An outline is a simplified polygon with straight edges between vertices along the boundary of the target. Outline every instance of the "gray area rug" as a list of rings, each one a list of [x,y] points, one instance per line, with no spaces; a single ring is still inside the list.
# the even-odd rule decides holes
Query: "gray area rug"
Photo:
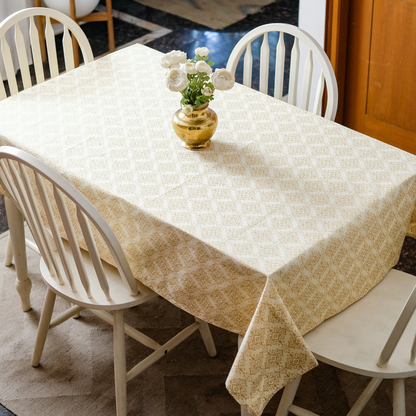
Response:
[[[40,368],[32,368],[30,363],[37,327],[45,290],[39,271],[39,257],[32,252],[28,251],[28,266],[33,284],[32,295],[32,310],[26,314],[21,311],[19,298],[14,287],[15,273],[14,266],[5,267],[2,262],[5,252],[8,233],[0,234],[0,328],[2,336],[0,344],[0,402],[17,416],[113,416],[115,412],[112,348],[112,328],[87,311],[77,320],[73,319],[50,331]],[[214,359],[208,356],[198,332],[128,384],[128,416],[240,416],[239,407],[225,388],[225,381],[236,353],[237,338],[235,334],[210,326],[219,353]],[[369,381],[367,377],[357,376],[322,364],[303,377],[295,403],[305,407],[323,416],[335,416],[346,415],[349,409]],[[126,315],[126,321],[158,341],[162,342],[191,322],[193,318],[161,298],[157,298],[152,302],[130,310]],[[392,382],[387,380],[383,382],[363,412],[362,416],[386,416],[392,414]],[[128,368],[148,354],[149,350],[127,337],[127,360]],[[408,380],[406,386],[408,416],[416,414],[416,378]],[[264,412],[264,416],[274,416],[281,396],[280,391],[271,401]],[[68,307],[67,301],[59,300],[56,306],[57,312]],[[11,416],[4,408],[0,415]]]

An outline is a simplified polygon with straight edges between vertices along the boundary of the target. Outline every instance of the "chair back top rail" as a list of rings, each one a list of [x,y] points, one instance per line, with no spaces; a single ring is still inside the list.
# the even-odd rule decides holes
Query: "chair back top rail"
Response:
[[[314,70],[313,57],[317,59],[321,67],[312,112],[319,115],[322,107],[324,88],[326,84],[328,94],[325,117],[334,121],[338,103],[338,89],[335,75],[330,62],[324,51],[317,41],[306,32],[296,26],[280,23],[263,25],[247,33],[237,44],[234,48],[227,63],[227,69],[235,75],[239,60],[245,51],[243,62],[243,84],[251,88],[253,68],[252,42],[263,35],[263,39],[260,49],[259,91],[267,94],[269,72],[270,50],[268,33],[273,32],[279,32],[279,38],[276,48],[274,95],[277,99],[282,99],[283,92],[286,52],[284,33],[294,36],[294,42],[291,51],[288,96],[288,103],[308,111],[312,87],[312,75]],[[299,104],[297,102],[297,91],[299,79],[300,55],[299,40],[303,42],[309,48],[305,63],[302,81],[302,92]]]
[[[35,72],[36,82],[38,84],[45,81],[45,76],[41,53],[41,50],[38,30],[42,30],[35,25],[34,16],[41,16],[45,18],[45,38],[48,55],[49,72],[52,79],[59,75],[58,59],[55,41],[55,34],[52,23],[57,22],[63,24],[63,37],[62,41],[65,65],[65,70],[69,71],[75,68],[74,59],[74,53],[72,39],[70,33],[76,38],[82,52],[83,58],[85,63],[92,62],[94,59],[91,47],[85,34],[76,22],[64,14],[56,10],[42,7],[36,7],[21,10],[11,15],[0,23],[0,40],[2,56],[3,57],[10,94],[13,95],[18,92],[18,84],[11,54],[10,48],[5,35],[8,30],[13,27],[15,28],[15,45],[24,89],[31,87],[32,83],[28,60],[28,56],[31,52]],[[27,50],[22,32],[19,26],[19,22],[27,18],[29,19],[29,36],[30,50]],[[0,85],[0,100],[6,98],[6,91],[2,82]]]
[[[138,295],[139,290],[146,293],[148,289],[135,279],[121,247],[116,237],[106,221],[91,203],[71,184],[55,171],[36,158],[23,151],[12,147],[5,146],[0,148],[0,183],[25,217],[47,267],[51,275],[57,278],[62,285],[65,279],[74,293],[78,290],[75,281],[79,280],[89,299],[93,296],[90,289],[90,275],[86,271],[74,228],[80,228],[89,252],[89,256],[93,264],[98,282],[108,301],[112,299],[110,289],[102,264],[90,225],[90,221],[106,243],[126,287],[132,296]],[[71,270],[59,230],[59,222],[63,226],[76,267],[77,274]],[[42,220],[41,210],[38,208],[41,207],[46,217],[46,221]],[[57,264],[56,250],[62,267]],[[76,220],[71,216],[70,212],[76,212]]]

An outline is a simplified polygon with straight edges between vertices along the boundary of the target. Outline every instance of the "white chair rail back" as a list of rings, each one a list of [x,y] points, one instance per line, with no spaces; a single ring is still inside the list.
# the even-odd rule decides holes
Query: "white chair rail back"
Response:
[[[412,291],[402,310],[398,319],[382,351],[378,360],[377,365],[382,368],[387,366],[390,359],[397,345],[409,322],[416,308],[416,285]],[[414,364],[416,357],[416,334],[413,343],[411,347],[409,364],[412,365]]]
[[[139,290],[147,291],[145,287],[135,279],[121,247],[115,235],[105,220],[92,204],[71,184],[55,171],[36,158],[16,148],[4,146],[0,148],[0,183],[25,217],[32,234],[51,275],[62,284],[69,284],[73,292],[76,292],[76,278],[80,282],[88,297],[91,298],[90,283],[91,274],[87,274],[74,229],[80,229],[89,252],[99,284],[107,299],[111,301],[111,291],[101,261],[93,234],[90,225],[90,221],[103,239],[109,250],[124,282],[131,295],[137,295]],[[59,231],[59,222],[63,225],[76,266],[77,274],[71,270]],[[69,209],[76,209],[77,222],[69,216]],[[46,224],[43,223],[40,207],[46,215]],[[60,265],[57,260],[56,251],[58,250]]]
[[[0,23],[0,36],[1,56],[4,62],[10,95],[15,95],[18,91],[18,84],[9,45],[5,35],[7,31],[13,27],[15,33],[14,37],[23,85],[23,90],[32,86],[32,82],[28,60],[28,54],[31,53],[33,62],[35,75],[37,84],[45,81],[45,74],[42,60],[41,51],[38,28],[35,22],[34,16],[42,16],[46,19],[45,28],[45,38],[48,56],[49,69],[50,77],[53,78],[59,75],[58,58],[56,49],[54,28],[51,23],[62,23],[63,27],[63,47],[65,66],[66,71],[74,70],[74,52],[70,32],[77,40],[83,56],[84,62],[92,62],[94,59],[90,44],[86,36],[77,23],[64,14],[56,10],[42,7],[35,7],[21,10],[11,15]],[[29,35],[30,51],[26,50],[24,38],[19,26],[19,21],[29,18]],[[6,98],[6,91],[2,81],[0,84],[0,100]]]
[[[245,86],[251,87],[253,75],[253,62],[252,43],[263,35],[260,51],[259,86],[259,91],[268,94],[270,64],[270,53],[269,36],[270,32],[279,32],[279,37],[275,51],[276,57],[274,91],[274,97],[281,100],[283,95],[286,53],[286,48],[284,40],[284,33],[294,36],[294,41],[291,53],[287,102],[308,111],[312,92],[316,90],[312,113],[320,115],[321,111],[325,85],[327,89],[327,101],[325,113],[325,118],[334,120],[336,115],[338,100],[338,91],[336,79],[332,66],[325,52],[316,40],[306,32],[296,26],[280,23],[262,25],[247,33],[237,44],[234,48],[227,63],[227,69],[234,74],[241,57],[244,52],[243,65],[243,82]],[[308,49],[306,60],[304,64],[304,72],[301,80],[299,76],[300,60],[300,42],[304,43]],[[312,88],[312,76],[314,69],[314,58],[320,63],[319,79],[316,88]],[[298,96],[298,87],[301,87],[300,102]]]

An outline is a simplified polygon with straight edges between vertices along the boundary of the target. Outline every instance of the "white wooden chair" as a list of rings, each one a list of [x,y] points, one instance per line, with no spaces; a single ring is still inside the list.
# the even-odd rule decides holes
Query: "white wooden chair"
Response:
[[[280,33],[276,49],[276,56],[274,90],[274,97],[286,100],[283,94],[286,49],[284,39],[284,33],[295,37],[291,52],[289,82],[287,100],[289,104],[295,105],[305,110],[309,110],[309,103],[312,98],[311,93],[315,91],[315,97],[313,103],[313,113],[321,115],[324,88],[326,85],[327,97],[327,103],[324,117],[331,120],[335,119],[338,103],[338,89],[335,75],[331,64],[325,52],[315,39],[306,32],[296,26],[280,23],[261,25],[247,33],[235,46],[229,58],[226,69],[235,74],[241,56],[245,52],[243,60],[243,85],[252,87],[253,65],[252,42],[263,35],[263,40],[260,48],[259,91],[268,94],[270,64],[269,66],[270,56],[269,35],[272,31]],[[304,68],[302,83],[299,79],[300,55],[300,41],[308,48]],[[316,88],[312,88],[312,76],[314,69],[314,56],[320,65],[320,73]],[[301,97],[298,101],[298,86],[301,86]]]
[[[393,416],[405,416],[405,379],[416,375],[416,340],[415,336],[416,320],[414,313],[416,306],[416,277],[403,272],[392,269],[382,281],[360,300],[345,310],[324,322],[303,337],[318,360],[344,370],[373,378],[349,412],[348,416],[359,415],[383,379],[393,379]],[[301,379],[301,376],[285,387],[276,416],[287,416],[289,412],[298,416],[312,416],[317,414],[292,404]]]
[[[126,416],[126,383],[159,359],[198,329],[210,356],[216,356],[216,349],[207,323],[199,319],[163,345],[158,343],[130,326],[124,323],[124,310],[144,303],[158,295],[134,278],[118,240],[105,220],[88,200],[66,180],[55,171],[34,157],[18,149],[10,147],[0,147],[0,183],[25,217],[41,253],[40,269],[47,288],[46,296],[40,320],[32,362],[35,367],[39,365],[48,330],[58,325],[87,308],[114,327],[114,361],[117,416]],[[125,333],[155,351],[130,370],[126,372]],[[101,261],[93,234],[92,229],[96,230],[106,244],[117,267]],[[56,295],[63,297],[75,305],[51,321]],[[88,252],[79,248],[74,229],[81,229]],[[63,225],[68,241],[61,239],[58,228],[59,223]],[[70,209],[75,209],[77,220],[71,219],[68,213]],[[40,213],[39,206],[44,211],[47,221],[45,226]],[[34,197],[38,193],[40,202]]]
[[[45,19],[45,32],[44,37],[48,53],[48,61],[49,65],[48,72],[52,78],[59,76],[59,69],[54,30],[51,24],[58,22],[63,24],[63,47],[65,66],[66,71],[74,69],[74,53],[71,36],[75,37],[81,49],[83,57],[85,63],[92,62],[94,58],[90,44],[84,33],[76,22],[61,12],[43,7],[37,7],[20,10],[11,15],[0,23],[0,56],[5,65],[9,95],[18,94],[19,89],[27,89],[33,86],[30,70],[28,55],[32,58],[37,84],[44,82],[47,76],[41,54],[41,46],[39,34],[34,17]],[[14,43],[17,53],[21,77],[21,82],[18,82],[17,73],[14,67],[9,45],[6,39],[6,33],[10,32],[14,33]],[[29,18],[29,38],[30,50],[26,49],[24,38],[19,26],[19,21]],[[27,288],[21,288],[23,311],[30,310],[30,300],[27,295]],[[13,252],[10,238],[4,262],[6,266],[11,266],[13,259]],[[5,99],[7,96],[4,82],[0,82],[0,100]],[[38,248],[30,240],[26,239],[25,243],[28,248],[40,254]],[[19,245],[23,242],[18,241]]]
[[[27,89],[33,85],[30,70],[28,56],[32,56],[33,65],[37,84],[44,82],[46,78],[41,53],[41,47],[39,39],[39,33],[35,23],[34,17],[43,17],[46,19],[45,30],[45,38],[48,56],[49,70],[50,77],[53,78],[59,75],[59,70],[55,39],[55,34],[51,23],[61,23],[63,26],[63,40],[62,40],[65,64],[65,70],[68,71],[75,68],[74,61],[74,53],[71,36],[75,37],[81,49],[85,64],[94,60],[90,44],[86,36],[78,24],[69,17],[62,13],[52,9],[40,7],[35,7],[21,10],[11,15],[0,23],[0,34],[1,56],[4,61],[7,79],[8,88],[11,96],[19,92],[18,82],[9,47],[5,35],[8,30],[14,28],[14,37],[18,58],[22,82],[22,89]],[[30,50],[26,50],[24,38],[19,26],[19,21],[29,18],[29,30]],[[0,82],[0,100],[7,98],[6,90],[3,82]]]

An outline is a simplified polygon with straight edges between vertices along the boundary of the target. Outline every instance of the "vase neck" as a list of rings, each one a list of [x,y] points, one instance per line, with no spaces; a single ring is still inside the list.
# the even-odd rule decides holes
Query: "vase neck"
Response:
[[[203,104],[198,107],[193,106],[193,111],[198,111],[203,110],[207,108],[209,104],[209,102],[207,102]]]

